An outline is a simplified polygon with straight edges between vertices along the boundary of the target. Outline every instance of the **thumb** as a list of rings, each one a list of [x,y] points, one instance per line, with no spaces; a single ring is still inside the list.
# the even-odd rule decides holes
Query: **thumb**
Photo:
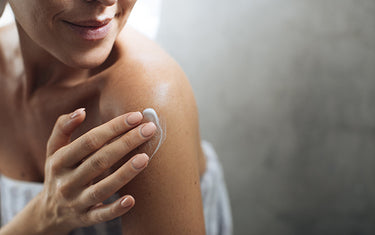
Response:
[[[86,116],[85,108],[81,108],[76,110],[72,113],[59,116],[55,124],[50,137],[47,143],[47,157],[54,153],[60,148],[70,143],[72,134],[75,129],[83,122]]]

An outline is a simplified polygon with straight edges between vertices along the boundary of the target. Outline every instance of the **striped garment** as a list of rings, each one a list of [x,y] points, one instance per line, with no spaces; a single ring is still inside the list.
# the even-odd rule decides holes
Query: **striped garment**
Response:
[[[212,146],[207,142],[203,140],[202,145],[207,161],[207,169],[201,179],[201,188],[206,229],[206,235],[228,235],[232,234],[232,221],[230,205],[221,167],[216,154]],[[15,215],[25,207],[27,203],[41,191],[43,187],[42,183],[25,182],[11,179],[1,176],[0,181],[1,221],[1,225],[7,224]],[[121,223],[120,218],[114,220],[93,226],[75,230],[70,233],[72,235],[103,235],[110,234],[112,235],[121,234]]]

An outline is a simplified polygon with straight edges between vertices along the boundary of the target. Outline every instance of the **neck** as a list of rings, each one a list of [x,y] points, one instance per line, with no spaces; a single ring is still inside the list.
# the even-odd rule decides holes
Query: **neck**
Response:
[[[64,64],[57,59],[34,42],[26,33],[17,22],[17,26],[20,42],[20,46],[24,64],[25,74],[23,82],[24,84],[24,90],[26,97],[32,96],[35,91],[42,87],[54,85],[65,85],[69,86],[74,85],[83,81],[89,77],[89,69],[72,68]]]

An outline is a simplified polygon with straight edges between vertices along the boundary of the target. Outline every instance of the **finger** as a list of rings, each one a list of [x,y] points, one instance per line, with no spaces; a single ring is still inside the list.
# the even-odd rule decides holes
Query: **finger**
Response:
[[[109,141],[118,136],[128,131],[133,128],[140,123],[143,117],[140,112],[132,112],[115,118],[89,131],[75,140],[65,149],[63,162],[61,163],[65,166],[70,167],[75,165],[90,154],[96,151]]]
[[[145,154],[138,154],[123,165],[117,170],[115,172],[104,179],[86,189],[81,196],[82,205],[88,207],[96,204],[102,202],[111,196],[128,183],[137,175],[144,169],[148,166],[149,157]]]
[[[70,143],[71,136],[74,130],[82,123],[85,118],[86,115],[84,107],[76,110],[72,113],[59,116],[55,124],[50,137],[47,143],[47,156],[49,156],[56,152],[58,149]]]
[[[88,226],[108,221],[116,218],[126,213],[135,205],[135,201],[133,197],[128,195],[121,198],[110,204],[104,205],[99,206],[91,208],[87,213],[86,218],[87,216],[87,222],[86,226]]]
[[[150,122],[142,125],[130,131],[119,138],[115,141],[107,145],[100,149],[95,153],[87,159],[76,169],[74,177],[72,182],[77,182],[77,186],[81,186],[87,184],[102,174],[126,155],[139,146],[148,140],[151,139],[156,130],[156,127],[154,123]]]

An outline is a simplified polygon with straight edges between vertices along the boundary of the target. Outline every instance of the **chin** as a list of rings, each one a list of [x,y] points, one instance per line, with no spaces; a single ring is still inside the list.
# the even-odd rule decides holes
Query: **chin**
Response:
[[[62,62],[68,66],[73,68],[86,69],[92,69],[97,67],[101,65],[105,62],[108,57],[110,53],[110,49],[108,52],[96,53],[92,53],[92,52],[85,55],[80,54],[72,56],[68,56],[68,58],[63,60]]]
[[[107,58],[100,59],[96,58],[92,60],[82,60],[82,59],[78,61],[72,61],[72,63],[70,64],[67,65],[74,68],[85,69],[93,69],[97,67],[98,67],[103,64],[106,59]]]

